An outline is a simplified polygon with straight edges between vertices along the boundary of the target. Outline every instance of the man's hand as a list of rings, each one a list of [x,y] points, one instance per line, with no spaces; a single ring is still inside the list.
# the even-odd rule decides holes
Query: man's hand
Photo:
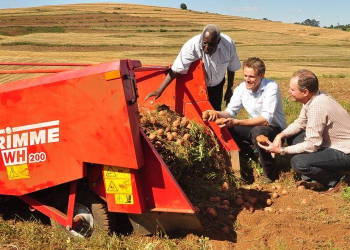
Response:
[[[224,100],[226,103],[226,107],[230,101],[231,97],[232,97],[233,93],[231,88],[228,88],[226,91],[226,92],[224,96]]]
[[[258,142],[258,145],[265,150],[270,153],[279,153],[277,154],[281,153],[281,147],[277,146],[273,143],[268,140],[267,141],[267,146],[263,145],[262,144]]]
[[[220,124],[219,127],[221,128],[225,127],[228,128],[232,127],[238,125],[239,125],[239,120],[234,118],[226,118],[226,119],[221,126]]]
[[[147,95],[145,98],[145,101],[149,98],[153,96],[155,97],[155,99],[159,98],[161,95],[163,93],[157,90],[152,92],[151,92],[148,94]]]
[[[214,121],[219,118],[219,112],[214,110],[208,110],[203,112],[204,115],[204,112],[207,112],[209,114],[208,121]]]

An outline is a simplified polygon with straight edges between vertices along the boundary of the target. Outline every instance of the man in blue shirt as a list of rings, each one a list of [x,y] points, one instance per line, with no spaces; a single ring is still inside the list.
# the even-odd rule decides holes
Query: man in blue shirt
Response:
[[[252,57],[243,62],[244,82],[237,86],[225,111],[211,111],[209,119],[212,121],[218,118],[226,118],[220,127],[226,127],[229,131],[236,142],[243,152],[251,149],[250,145],[253,145],[258,152],[264,176],[263,182],[272,182],[276,177],[276,163],[272,155],[259,147],[256,140],[257,135],[265,135],[270,141],[274,139],[276,135],[286,128],[286,123],[284,114],[279,86],[275,81],[264,78],[265,74],[265,63],[259,58]],[[249,115],[249,119],[243,119],[241,120],[234,118],[243,107]]]

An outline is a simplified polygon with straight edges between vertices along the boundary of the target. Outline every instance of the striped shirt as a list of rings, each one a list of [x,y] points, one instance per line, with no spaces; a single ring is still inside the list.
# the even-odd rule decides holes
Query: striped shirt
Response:
[[[203,61],[205,72],[206,84],[211,87],[215,86],[221,83],[225,76],[227,70],[234,72],[241,68],[241,64],[236,51],[236,47],[234,41],[228,36],[222,33],[221,34],[221,39],[219,43],[216,51],[211,55],[204,53],[202,46],[202,35],[197,35],[192,38],[184,44],[180,52],[174,62],[171,68],[174,72],[182,74],[186,74],[188,71],[191,64],[196,61],[200,59]]]
[[[287,137],[297,134],[305,130],[305,137],[303,142],[284,148],[287,154],[294,154],[306,152],[315,152],[322,148],[331,148],[342,152],[346,154],[350,154],[350,117],[346,110],[335,100],[330,96],[323,92],[319,92],[311,98],[302,108],[299,117],[283,131]]]

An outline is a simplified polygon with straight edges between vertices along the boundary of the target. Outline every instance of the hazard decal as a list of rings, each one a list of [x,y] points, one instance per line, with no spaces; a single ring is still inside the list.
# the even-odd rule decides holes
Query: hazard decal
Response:
[[[109,194],[114,194],[115,196],[115,203],[118,204],[134,204],[132,188],[131,176],[130,169],[110,166],[104,166],[104,177],[106,193]]]
[[[7,169],[8,179],[10,180],[23,179],[30,178],[28,166],[27,164],[23,164],[21,165],[7,166],[6,169]]]
[[[118,204],[134,204],[133,195],[131,194],[115,194],[115,203]]]

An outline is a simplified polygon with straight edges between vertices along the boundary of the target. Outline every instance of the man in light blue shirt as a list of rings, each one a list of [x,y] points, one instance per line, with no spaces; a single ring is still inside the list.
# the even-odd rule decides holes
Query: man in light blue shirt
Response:
[[[287,127],[284,114],[279,86],[275,81],[264,78],[265,74],[265,66],[263,61],[258,58],[252,57],[243,62],[244,77],[244,81],[235,89],[230,101],[225,111],[216,112],[212,112],[208,120],[214,120],[218,118],[226,118],[223,125],[219,126],[228,128],[232,136],[243,152],[252,149],[248,145],[253,145],[258,152],[260,159],[260,163],[263,169],[264,178],[263,182],[272,182],[277,176],[275,159],[270,154],[260,148],[257,143],[256,137],[260,135],[265,135],[269,140],[273,140],[277,134]],[[249,115],[249,119],[240,120],[234,118],[243,107]]]

